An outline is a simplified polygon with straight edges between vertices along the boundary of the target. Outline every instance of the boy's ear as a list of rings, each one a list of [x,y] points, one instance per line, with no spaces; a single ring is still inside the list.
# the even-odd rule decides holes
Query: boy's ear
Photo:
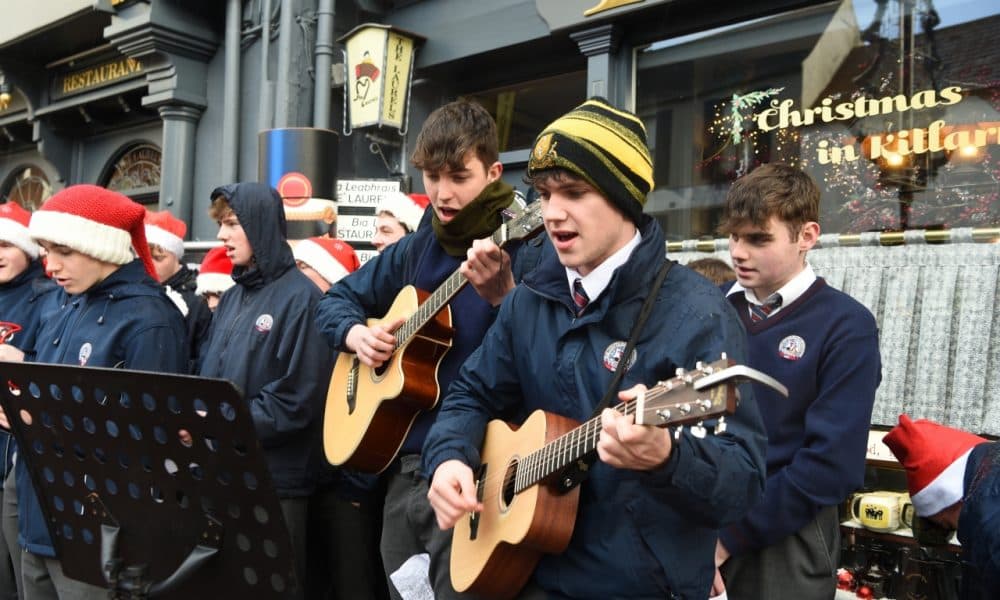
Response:
[[[498,161],[491,164],[487,169],[487,180],[489,184],[497,180],[501,177],[503,169],[503,165]]]
[[[810,250],[818,241],[821,229],[817,222],[810,221],[804,224],[801,229],[798,241],[799,249],[802,252]]]

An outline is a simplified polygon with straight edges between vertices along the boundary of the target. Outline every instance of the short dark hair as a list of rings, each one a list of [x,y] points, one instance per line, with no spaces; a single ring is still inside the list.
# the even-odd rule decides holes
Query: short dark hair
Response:
[[[784,164],[773,163],[762,165],[733,183],[728,193],[722,220],[718,228],[720,234],[726,235],[748,224],[763,228],[773,215],[786,224],[793,239],[797,239],[803,225],[812,221],[818,221],[820,190],[811,177],[800,169]]]
[[[481,105],[471,100],[459,99],[440,107],[431,113],[423,125],[415,143],[415,149],[410,160],[417,169],[428,171],[438,171],[445,167],[451,170],[459,170],[464,168],[464,160],[467,153],[472,150],[486,168],[499,160],[498,139],[495,121],[488,111]]]

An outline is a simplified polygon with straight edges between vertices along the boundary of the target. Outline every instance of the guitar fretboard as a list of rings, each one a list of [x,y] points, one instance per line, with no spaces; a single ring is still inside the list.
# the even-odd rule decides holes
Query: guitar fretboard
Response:
[[[545,479],[556,472],[560,472],[595,449],[600,436],[601,426],[601,417],[597,416],[550,442],[541,448],[523,457],[519,461],[514,483],[514,494],[519,493]],[[632,399],[615,406],[614,410],[626,415],[634,413],[636,400]],[[647,397],[657,394],[655,390],[648,390]]]
[[[469,281],[457,269],[423,302],[419,306],[413,315],[404,322],[396,332],[396,349],[405,346],[419,330],[423,328]],[[502,245],[507,239],[507,229],[510,224],[504,224],[492,234],[491,239],[498,245]]]

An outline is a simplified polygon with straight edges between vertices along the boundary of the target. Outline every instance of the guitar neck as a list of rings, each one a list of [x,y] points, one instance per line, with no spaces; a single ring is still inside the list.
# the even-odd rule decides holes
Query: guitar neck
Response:
[[[546,444],[541,448],[521,458],[514,481],[514,494],[518,493],[562,471],[596,449],[601,429],[601,417],[597,416]],[[613,408],[620,413],[627,415],[635,412],[636,401],[632,399],[618,405]]]
[[[444,307],[468,282],[459,270],[455,270],[425,301],[420,304],[414,314],[405,321],[396,332],[396,349],[406,345],[412,338],[419,331],[439,313]],[[503,225],[491,235],[491,239],[498,245],[502,247],[507,240],[507,225]]]

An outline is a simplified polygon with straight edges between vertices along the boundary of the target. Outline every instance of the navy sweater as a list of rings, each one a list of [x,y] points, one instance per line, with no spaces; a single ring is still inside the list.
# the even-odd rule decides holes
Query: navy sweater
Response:
[[[738,523],[720,532],[723,545],[734,555],[771,545],[807,525],[823,507],[837,504],[863,484],[867,439],[876,390],[881,380],[881,364],[876,323],[871,313],[855,299],[817,279],[803,295],[764,321],[752,323],[743,293],[729,296],[747,330],[749,343],[749,365],[774,377],[788,387],[790,393],[787,399],[766,387],[754,384],[755,397],[768,434],[766,487],[763,500]]]

